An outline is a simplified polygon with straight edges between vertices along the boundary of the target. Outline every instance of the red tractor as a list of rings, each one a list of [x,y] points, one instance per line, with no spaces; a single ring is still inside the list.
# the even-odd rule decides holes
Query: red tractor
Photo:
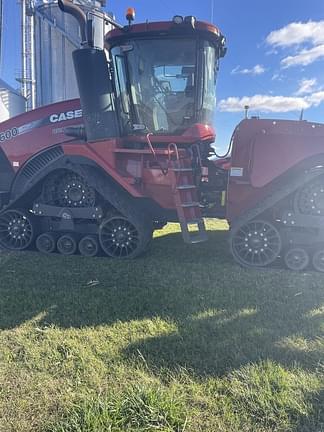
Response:
[[[324,155],[320,148],[324,133],[322,125],[309,123],[252,119],[243,121],[233,133],[231,158],[215,162],[211,160],[215,135],[212,125],[215,107],[215,82],[220,58],[226,54],[225,38],[215,26],[197,20],[191,16],[176,16],[170,21],[131,25],[132,11],[128,13],[129,25],[113,29],[105,37],[105,50],[96,47],[92,20],[77,6],[68,0],[59,0],[60,7],[79,21],[83,46],[72,54],[81,99],[50,105],[19,116],[1,124],[0,141],[0,243],[5,249],[24,250],[35,244],[38,250],[48,253],[55,251],[68,255],[78,251],[85,256],[95,256],[101,250],[110,257],[134,258],[148,247],[154,230],[171,221],[180,222],[184,242],[193,243],[207,240],[203,217],[227,218],[230,224],[231,249],[234,257],[241,265],[258,267],[271,264],[282,255],[289,268],[300,269],[307,267],[311,256],[315,268],[324,272],[324,240],[321,236],[324,207]]]
[[[243,266],[259,267],[269,265],[281,256],[287,267],[294,270],[303,270],[311,263],[316,270],[323,272],[324,268],[324,125],[305,121],[287,121],[252,119],[241,121],[233,134],[231,164],[228,186],[227,205],[227,218],[230,223],[230,243],[233,256]]]

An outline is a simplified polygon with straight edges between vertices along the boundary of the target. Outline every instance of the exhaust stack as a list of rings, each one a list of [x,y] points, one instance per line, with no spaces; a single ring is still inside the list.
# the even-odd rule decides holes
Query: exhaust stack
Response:
[[[84,11],[70,0],[58,0],[58,5],[63,12],[72,15],[78,22],[80,27],[82,40],[80,48],[73,51],[73,60],[80,98],[87,141],[96,141],[103,140],[118,136],[118,129],[116,115],[114,108],[113,97],[113,88],[110,76],[106,55],[103,49],[94,47],[94,24],[92,19],[88,19]]]
[[[86,32],[87,25],[87,20],[86,15],[82,9],[71,1],[69,0],[58,0],[58,5],[62,12],[67,13],[71,15],[78,21],[80,28],[81,34],[82,44],[86,42],[87,42],[87,30]]]

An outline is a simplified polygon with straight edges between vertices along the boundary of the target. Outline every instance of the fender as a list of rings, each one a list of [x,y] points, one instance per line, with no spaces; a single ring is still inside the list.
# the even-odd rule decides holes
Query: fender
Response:
[[[10,190],[10,186],[15,176],[15,172],[12,165],[8,159],[5,153],[1,147],[0,148],[0,190],[3,192],[7,192]]]
[[[51,171],[57,166],[63,165],[64,151],[60,145],[48,148],[28,159],[17,173],[12,183],[10,190],[10,196],[11,200],[15,201],[20,197],[26,193]]]

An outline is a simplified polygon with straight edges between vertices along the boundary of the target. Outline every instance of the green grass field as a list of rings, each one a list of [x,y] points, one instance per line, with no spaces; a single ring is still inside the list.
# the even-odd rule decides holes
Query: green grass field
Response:
[[[64,257],[59,255],[45,256],[32,252],[0,255],[0,432],[93,432],[150,431],[231,432],[324,431],[324,274],[312,272],[296,273],[281,269],[263,270],[245,270],[234,264],[228,252],[226,224],[209,222],[210,239],[207,243],[189,246],[183,243],[176,224],[158,232],[148,253],[135,261],[115,261],[105,258]]]

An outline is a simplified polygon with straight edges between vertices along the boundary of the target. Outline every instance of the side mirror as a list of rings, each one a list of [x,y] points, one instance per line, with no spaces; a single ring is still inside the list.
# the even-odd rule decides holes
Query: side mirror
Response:
[[[227,47],[221,47],[219,51],[219,57],[222,58],[226,55],[227,51]]]
[[[92,11],[87,13],[87,25],[86,23],[87,42],[89,47],[98,49],[103,50],[104,48],[105,23],[104,14],[98,11]]]
[[[227,51],[227,47],[225,46],[226,42],[226,38],[225,37],[221,35],[220,43],[219,48],[219,57],[222,58],[226,55]]]

